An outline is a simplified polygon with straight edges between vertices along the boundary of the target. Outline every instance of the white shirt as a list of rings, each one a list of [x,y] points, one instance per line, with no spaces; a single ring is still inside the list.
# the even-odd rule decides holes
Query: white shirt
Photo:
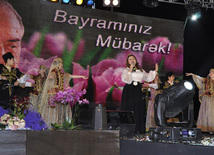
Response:
[[[153,81],[156,75],[156,71],[151,71],[148,73],[143,70],[143,73],[141,70],[137,70],[134,72],[129,72],[129,68],[127,67],[123,72],[121,77],[123,82],[128,83],[126,84],[131,84],[132,82],[133,81],[142,83],[142,81],[150,82]]]
[[[19,83],[23,84],[24,83],[25,83],[25,87],[31,87],[31,83],[26,81],[30,78],[26,75],[24,75],[18,79],[16,80],[20,82]]]

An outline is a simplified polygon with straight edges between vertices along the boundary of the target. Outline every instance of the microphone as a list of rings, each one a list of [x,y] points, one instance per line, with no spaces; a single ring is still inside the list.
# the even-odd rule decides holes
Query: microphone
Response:
[[[136,71],[136,67],[134,66],[132,70],[134,73]],[[132,65],[134,65],[134,62],[132,62]]]

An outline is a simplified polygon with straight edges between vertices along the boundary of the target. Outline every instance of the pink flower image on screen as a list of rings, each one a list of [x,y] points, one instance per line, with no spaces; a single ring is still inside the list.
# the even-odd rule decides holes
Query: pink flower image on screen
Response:
[[[48,58],[51,56],[63,57],[62,56],[64,51],[68,51],[71,52],[73,47],[74,47],[73,42],[67,37],[65,33],[61,32],[59,32],[55,34],[51,34],[49,33],[44,36],[44,40],[42,46],[40,57],[44,58]],[[39,32],[35,32],[30,38],[28,43],[26,44],[27,43],[22,44],[31,52],[32,52],[35,50],[36,46],[40,40],[41,38],[41,33]],[[74,61],[78,61],[83,54],[84,52],[85,44],[85,40],[83,39],[81,39],[75,53]]]
[[[95,100],[96,104],[103,104],[105,107],[106,103],[106,98],[111,88],[115,85],[119,87],[122,87],[126,84],[122,82],[121,77],[124,68],[125,67],[121,68],[117,60],[111,59],[107,59],[100,62],[96,65],[92,67],[92,77],[95,84],[96,89],[95,92]],[[123,89],[119,88],[115,87],[112,94],[112,100],[117,104],[119,104],[121,100],[122,90]]]
[[[18,67],[20,71],[26,74],[38,75],[38,70],[40,65],[42,64],[46,66],[48,68],[50,68],[50,66],[52,62],[56,57],[57,56],[53,57],[50,57],[50,58],[46,60],[42,58],[38,58],[30,52],[25,48],[24,47],[21,51],[20,58],[19,66]]]
[[[88,80],[87,79],[79,78],[74,78],[73,81],[74,84],[73,89],[74,89],[78,91],[82,91],[82,90],[87,88],[88,84]],[[89,75],[89,66],[87,66],[87,69],[84,69],[80,64],[73,62],[73,75],[82,75],[88,77]]]
[[[179,44],[172,44],[171,50],[170,50],[169,54],[165,57],[164,64],[164,70],[169,71],[175,72],[173,73],[176,74],[182,74],[183,70],[183,45]]]
[[[167,54],[159,53],[157,51],[152,53],[148,51],[148,46],[146,46],[145,51],[143,53],[143,68],[147,70],[155,69],[154,68],[155,63],[160,63],[164,55],[165,55]],[[154,45],[159,45],[162,41],[162,46],[166,46],[171,42],[167,39],[169,38],[163,37],[157,37],[153,39],[148,42],[149,45],[156,44]]]

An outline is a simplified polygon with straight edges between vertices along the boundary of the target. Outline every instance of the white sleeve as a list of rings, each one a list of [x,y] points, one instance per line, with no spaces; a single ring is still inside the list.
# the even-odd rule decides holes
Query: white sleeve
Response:
[[[154,84],[149,84],[149,87],[156,89],[158,89],[158,84],[156,83],[152,83]]]
[[[143,80],[147,82],[150,82],[154,80],[156,75],[156,71],[149,71],[149,73],[148,73],[144,71],[143,72]]]
[[[131,84],[132,80],[132,74],[127,70],[129,69],[125,69],[122,74],[121,77],[122,81],[128,84]]]
[[[26,83],[27,77],[27,75],[23,75],[23,76],[16,80],[20,82],[18,83]]]
[[[24,75],[18,79],[16,80],[20,82],[19,83],[23,84],[24,82],[25,86],[26,87],[31,87],[32,84],[29,82],[26,81],[29,79],[30,79],[26,74]]]

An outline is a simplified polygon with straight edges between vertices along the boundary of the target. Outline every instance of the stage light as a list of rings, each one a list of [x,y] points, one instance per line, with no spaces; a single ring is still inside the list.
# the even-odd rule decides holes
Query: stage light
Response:
[[[195,21],[199,18],[201,17],[201,11],[200,6],[194,3],[195,2],[190,2],[188,5],[187,3],[185,7],[187,11],[187,17],[194,21]]]
[[[156,125],[161,126],[161,127],[166,126],[191,127],[193,124],[193,118],[194,120],[193,113],[193,99],[195,92],[191,83],[187,81],[182,81],[179,83],[177,83],[173,85],[167,89],[165,89],[163,93],[157,95],[155,99],[155,117]],[[182,114],[185,115],[185,112],[187,113],[188,118],[186,118],[182,117],[183,120],[181,120],[177,123],[173,122],[174,123],[168,122],[167,123],[167,119],[171,118],[175,118],[178,114]],[[187,111],[183,111],[188,107]]]
[[[109,6],[111,2],[110,0],[104,0],[103,2],[104,6]]]
[[[193,88],[193,87],[192,83],[191,83],[187,81],[185,81],[184,84],[185,88],[189,90],[192,90]]]
[[[106,7],[120,7],[120,0],[103,0],[103,6]]]
[[[68,4],[70,1],[71,0],[62,0],[62,2]]]
[[[201,17],[201,13],[199,12],[194,13],[196,14],[192,14],[191,19],[191,20],[195,21]]]
[[[59,2],[59,0],[48,0],[51,2]]]
[[[83,4],[83,0],[76,0],[76,4],[78,5],[82,5]]]
[[[88,6],[92,6],[94,3],[94,1],[92,0],[88,0],[87,4]]]
[[[143,2],[142,2],[144,6],[151,8],[153,8],[157,7],[159,3],[158,4],[158,0],[143,0]]]
[[[119,0],[113,0],[112,4],[115,6],[117,6],[119,4]]]
[[[193,99],[195,92],[193,86],[190,82],[186,81],[182,81],[179,83],[177,83],[164,90],[162,93],[158,94],[155,98],[155,103],[154,107],[155,119],[156,124],[158,127],[149,128],[149,138],[154,141],[173,141],[171,142],[180,141],[200,141],[202,137],[201,129],[194,128],[190,128],[193,126],[194,116]],[[171,121],[172,122],[168,122],[167,119],[175,118],[179,114],[183,115],[180,117],[176,119],[180,121],[175,122]]]

